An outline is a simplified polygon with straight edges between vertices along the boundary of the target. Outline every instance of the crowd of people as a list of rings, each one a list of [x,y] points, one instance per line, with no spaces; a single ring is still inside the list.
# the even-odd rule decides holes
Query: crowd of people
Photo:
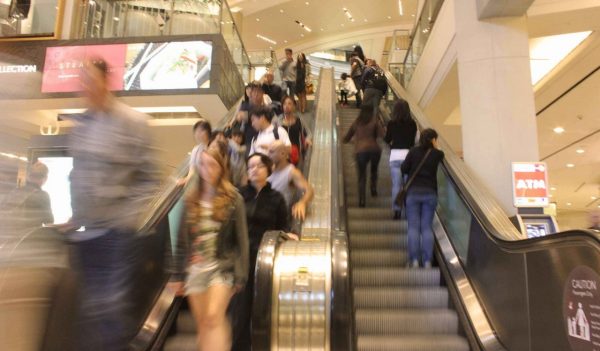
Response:
[[[391,200],[394,220],[401,219],[403,207],[408,225],[408,267],[431,267],[433,256],[433,218],[437,204],[437,169],[445,154],[438,148],[436,131],[432,129],[423,130],[417,143],[417,126],[411,115],[409,104],[405,100],[399,99],[394,106],[391,120],[385,125],[379,115],[379,107],[382,97],[387,94],[388,84],[384,73],[375,60],[366,58],[361,47],[356,46],[350,56],[350,73],[342,73],[338,88],[340,95],[340,103],[342,107],[348,106],[348,98],[354,96],[356,101],[356,107],[361,110],[342,140],[347,143],[353,140],[358,177],[358,185],[359,207],[366,207],[367,168],[370,167],[370,193],[372,197],[378,196],[377,182],[379,164],[382,152],[380,140],[390,148],[389,164],[392,183]],[[401,192],[405,194],[401,199],[397,199]]]

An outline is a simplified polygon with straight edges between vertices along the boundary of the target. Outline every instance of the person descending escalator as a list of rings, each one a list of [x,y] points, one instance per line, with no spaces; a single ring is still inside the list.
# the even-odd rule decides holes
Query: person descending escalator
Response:
[[[229,180],[227,162],[217,148],[210,147],[198,155],[195,160],[196,175],[192,178],[191,185],[185,196],[185,208],[182,215],[172,270],[173,276],[172,288],[180,294],[186,294],[196,325],[199,350],[230,351],[232,342],[231,326],[226,313],[230,300],[235,293],[243,290],[248,277],[249,255],[245,205],[243,199]]]
[[[431,268],[434,241],[432,225],[437,203],[437,170],[444,157],[444,152],[438,149],[438,135],[435,130],[428,128],[421,133],[419,146],[413,147],[408,153],[401,167],[402,173],[408,176],[406,202],[406,213],[408,225],[408,265],[412,268],[418,268],[420,263],[424,268]]]
[[[291,143],[290,156],[290,162],[295,165],[298,169],[303,170],[303,164],[307,149],[312,146],[312,134],[307,127],[307,123],[302,117],[302,116],[296,113],[296,101],[290,96],[285,96],[282,101],[283,107],[283,113],[275,119],[273,120],[273,124],[286,130]]]
[[[405,100],[401,99],[395,103],[392,113],[392,118],[387,126],[384,140],[391,148],[389,162],[392,184],[392,208],[394,212],[394,219],[400,219],[401,212],[401,208],[393,202],[404,183],[401,168],[403,162],[410,149],[414,146],[417,133],[417,129],[416,122],[412,119],[409,104]]]
[[[230,307],[230,312],[234,327],[233,351],[251,351],[251,321],[254,290],[254,274],[259,247],[263,236],[267,231],[276,230],[288,232],[290,227],[287,209],[287,205],[283,196],[272,188],[267,179],[271,174],[273,165],[269,157],[263,154],[252,154],[247,160],[249,184],[240,190],[245,201],[250,249],[250,263],[247,283],[241,294],[235,296]],[[265,298],[263,295],[256,298]]]
[[[307,98],[307,88],[310,84],[311,80],[311,66],[304,53],[300,53],[297,57],[296,66],[296,94],[298,98],[298,108],[301,114],[306,112]]]
[[[370,183],[371,196],[377,197],[377,189],[378,167],[382,151],[376,139],[384,137],[384,129],[380,121],[374,113],[373,106],[364,104],[361,108],[359,115],[353,123],[347,133],[344,137],[343,142],[348,144],[354,137],[355,151],[355,158],[359,180],[358,184],[359,202],[359,207],[366,207],[366,193],[367,167],[370,163],[371,172]]]

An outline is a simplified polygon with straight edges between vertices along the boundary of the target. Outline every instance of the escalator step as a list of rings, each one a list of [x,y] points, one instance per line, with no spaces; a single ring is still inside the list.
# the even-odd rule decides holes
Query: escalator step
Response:
[[[348,207],[347,210],[348,218],[353,220],[360,219],[385,219],[387,220],[393,218],[393,213],[390,206],[383,208],[368,208],[352,207]]]
[[[195,334],[197,329],[195,321],[190,311],[186,310],[180,310],[177,319],[177,334]]]
[[[356,329],[359,335],[373,334],[380,335],[421,334],[452,334],[458,332],[458,320],[455,312],[447,309],[404,309],[394,310],[366,309],[356,308]]]
[[[353,249],[358,249],[393,248],[398,250],[407,248],[407,236],[402,234],[393,233],[373,234],[367,233],[369,234],[352,234],[350,237],[350,247]]]
[[[400,234],[402,230],[406,234],[406,225],[400,221],[390,220],[392,219],[384,220],[360,220],[348,219],[348,229],[352,234],[357,233],[364,233],[368,232],[373,233],[395,233]]]
[[[427,269],[421,268],[416,269],[400,268],[384,268],[380,267],[358,268],[353,268],[352,275],[353,283],[355,287],[368,286],[410,286],[414,287],[423,286],[439,286],[440,282],[440,272],[438,268]]]
[[[163,351],[197,351],[198,349],[197,340],[197,336],[194,334],[188,334],[180,335],[179,334],[167,339]]]
[[[407,260],[407,255],[406,251],[374,249],[372,250],[358,249],[360,250],[353,250],[351,254],[351,259],[352,267],[367,267],[371,266],[388,267],[400,267],[405,265]]]
[[[448,294],[447,289],[439,287],[403,288],[391,287],[386,288],[376,287],[363,287],[354,289],[354,301],[356,308],[437,308],[439,309],[448,308]]]
[[[389,194],[384,197],[382,192],[381,195],[377,197],[372,197],[367,194],[366,201],[366,205],[369,207],[391,207],[391,198]],[[346,204],[353,207],[358,207],[358,196],[348,196],[346,199]]]
[[[465,339],[456,335],[436,335],[435,337],[419,336],[358,336],[358,351],[447,351],[470,351],[469,345]]]

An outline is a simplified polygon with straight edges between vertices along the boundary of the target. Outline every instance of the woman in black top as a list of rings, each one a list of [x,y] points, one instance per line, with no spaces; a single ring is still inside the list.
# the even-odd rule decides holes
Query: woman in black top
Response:
[[[433,231],[432,226],[433,218],[437,204],[437,169],[445,154],[438,149],[437,139],[438,135],[434,129],[426,129],[420,134],[420,145],[411,149],[401,167],[403,174],[408,175],[409,179],[416,173],[408,191],[406,199],[406,212],[408,224],[408,244],[409,258],[408,263],[410,267],[419,267],[420,260],[425,268],[430,268],[433,256]],[[424,160],[423,165],[418,171],[419,165]]]
[[[310,77],[310,65],[306,58],[304,53],[300,53],[297,57],[296,70],[296,93],[298,97],[299,112],[304,113],[306,108],[306,84]]]
[[[417,127],[415,122],[411,116],[409,104],[405,100],[401,99],[396,102],[393,109],[392,119],[388,124],[384,140],[391,148],[389,161],[392,183],[392,208],[394,211],[394,219],[400,219],[400,208],[393,202],[404,183],[401,170],[401,166],[409,151],[414,145],[417,131]]]
[[[283,128],[287,131],[292,147],[290,154],[290,160],[298,169],[302,170],[302,162],[304,158],[306,149],[312,145],[311,134],[301,116],[297,115],[295,109],[296,103],[292,96],[285,96],[282,101],[283,113],[277,118],[275,123]]]
[[[255,153],[247,159],[248,178],[249,184],[240,190],[245,202],[249,240],[250,254],[250,269],[246,286],[243,292],[234,298],[233,307],[230,309],[233,313],[232,317],[234,325],[234,340],[232,350],[251,350],[251,339],[250,326],[253,298],[254,276],[256,262],[259,246],[265,231],[275,230],[288,231],[290,227],[286,202],[280,193],[272,189],[267,180],[271,173],[273,164],[269,157],[263,154]]]

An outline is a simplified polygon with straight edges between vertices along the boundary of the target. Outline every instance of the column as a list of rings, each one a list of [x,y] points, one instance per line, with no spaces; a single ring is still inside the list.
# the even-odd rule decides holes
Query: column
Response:
[[[512,191],[511,161],[535,161],[539,160],[533,89],[530,78],[530,70],[528,36],[525,16],[488,19],[484,21],[478,21],[476,1],[454,0],[455,9],[457,53],[464,159],[469,167],[488,188],[509,215],[515,214],[516,210],[513,205]]]

